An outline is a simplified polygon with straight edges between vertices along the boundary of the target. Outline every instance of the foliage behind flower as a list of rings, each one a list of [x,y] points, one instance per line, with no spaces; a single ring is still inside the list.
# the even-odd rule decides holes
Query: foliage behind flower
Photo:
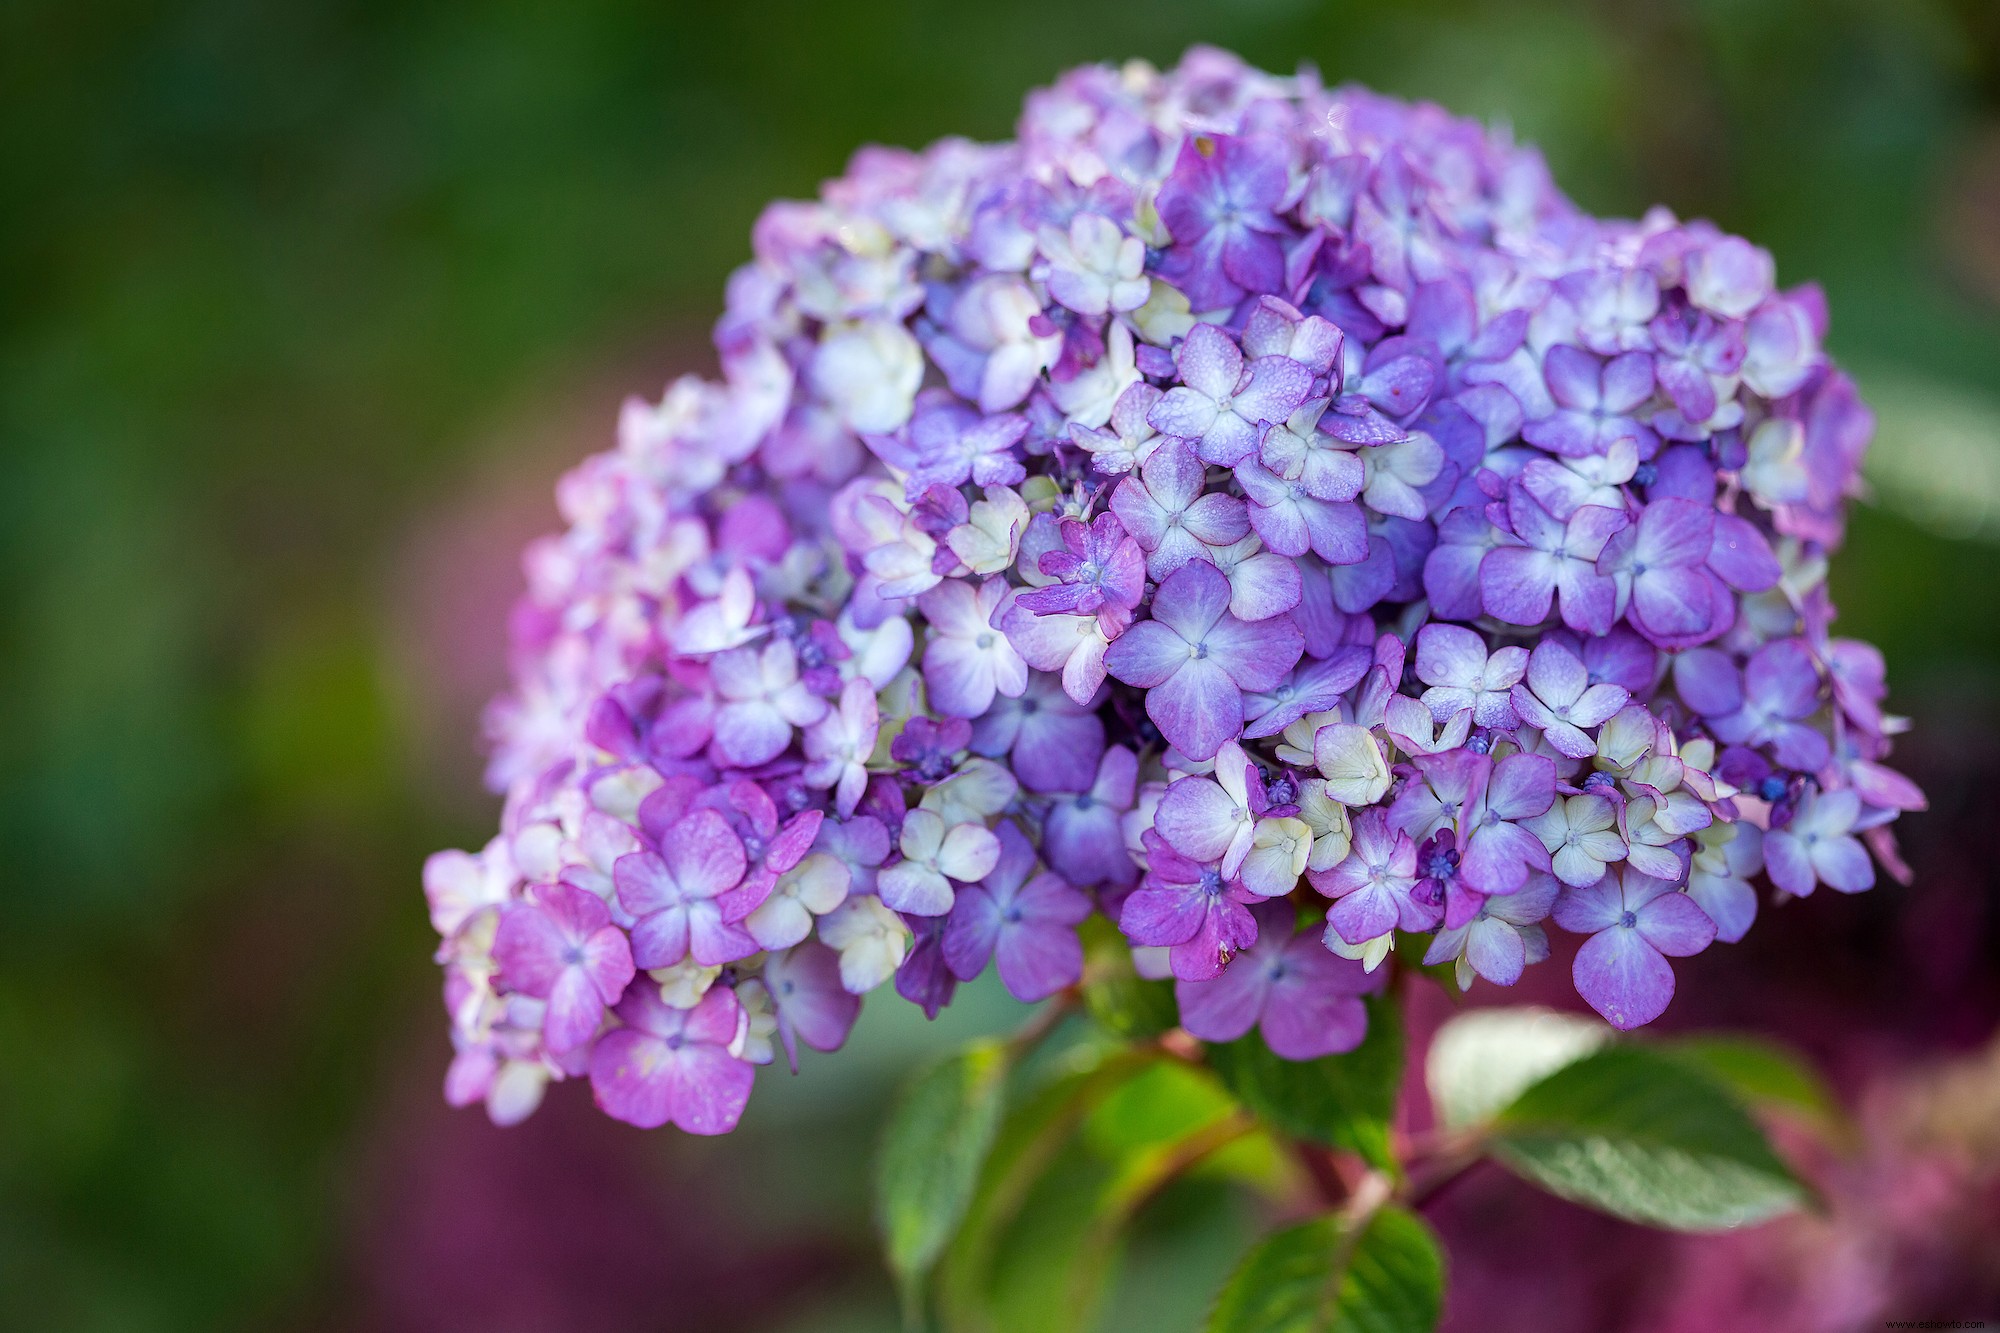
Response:
[[[1778,896],[1871,887],[1875,862],[1901,873],[1887,824],[1923,797],[1883,763],[1892,733],[1879,652],[1834,635],[1824,578],[1873,419],[1819,349],[1826,313],[1816,288],[1778,292],[1769,255],[1702,222],[1593,220],[1556,192],[1538,154],[1438,109],[1256,72],[1221,52],[1193,51],[1175,72],[1084,67],[1029,98],[1015,143],[864,151],[818,201],[769,208],[716,331],[723,381],[679,380],[658,404],[628,403],[617,449],[584,462],[558,488],[568,533],[532,546],[513,631],[516,689],[492,708],[492,782],[508,795],[501,833],[480,853],[440,852],[425,869],[456,1048],[447,1094],[510,1121],[533,1110],[549,1077],[588,1077],[610,1115],[713,1134],[736,1124],[759,1065],[842,1044],[865,993],[887,983],[932,1014],[991,963],[1016,997],[1040,1000],[1082,979],[1080,928],[1094,912],[1117,924],[1142,975],[1173,978],[1183,1027],[1210,1042],[1259,1031],[1279,1057],[1307,1060],[1357,1046],[1391,949],[1507,986],[1548,953],[1547,923],[1585,936],[1573,970],[1582,997],[1621,1029],[1657,1018],[1674,991],[1670,959],[1743,937],[1765,876]]]

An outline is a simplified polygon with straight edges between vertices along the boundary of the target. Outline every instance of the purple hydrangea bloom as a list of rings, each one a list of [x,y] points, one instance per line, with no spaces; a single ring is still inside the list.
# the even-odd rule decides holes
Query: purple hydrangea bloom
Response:
[[[1088,525],[1072,519],[1061,524],[1064,549],[1045,553],[1039,559],[1040,572],[1057,582],[1019,596],[1017,604],[1041,614],[1096,615],[1109,636],[1120,632],[1130,621],[1144,591],[1145,557],[1137,542],[1127,535],[1116,513],[1105,513]]]
[[[1184,980],[1210,980],[1218,974],[1234,954],[1257,940],[1257,926],[1245,904],[1256,900],[1241,885],[1226,878],[1218,865],[1197,863],[1179,854],[1159,835],[1149,830],[1145,836],[1148,871],[1138,887],[1123,903],[1119,925],[1134,944],[1169,947],[1173,975]]]
[[[1162,583],[1154,599],[1152,619],[1135,624],[1106,652],[1105,665],[1112,677],[1145,690],[1146,712],[1171,742],[1196,759],[1211,759],[1223,743],[1243,727],[1243,692],[1274,689],[1303,652],[1303,637],[1288,617],[1246,623],[1229,612],[1230,585],[1214,566],[1198,562],[1183,566]]]
[[[1651,456],[1658,442],[1653,431],[1630,414],[1653,396],[1654,380],[1651,356],[1634,350],[1606,361],[1567,344],[1551,347],[1544,366],[1548,391],[1558,409],[1550,415],[1528,423],[1521,432],[1524,439],[1559,456],[1580,457],[1605,453],[1619,440],[1632,440],[1642,458]]]
[[[1002,981],[1014,998],[1027,1002],[1039,1001],[1076,982],[1082,976],[1083,954],[1075,929],[1091,912],[1090,900],[1056,873],[1036,873],[1036,851],[1013,822],[1003,822],[999,828],[1000,857],[985,879],[960,891],[943,934],[943,956],[954,975],[965,982],[976,978],[994,958]]]
[[[1358,962],[1330,954],[1310,934],[1294,935],[1295,913],[1288,903],[1272,902],[1253,909],[1258,921],[1257,942],[1234,958],[1220,976],[1208,981],[1177,980],[1175,989],[1184,1027],[1193,1035],[1207,1041],[1232,1042],[1258,1026],[1271,1050],[1284,1059],[1304,1061],[1354,1049],[1365,1036],[1367,1020],[1360,996],[1381,988],[1384,977],[1367,973]]]
[[[1610,629],[1617,612],[1617,583],[1596,567],[1609,539],[1630,524],[1625,513],[1595,506],[1581,506],[1565,521],[1557,521],[1517,481],[1509,490],[1506,505],[1490,507],[1489,516],[1495,524],[1506,524],[1498,545],[1486,554],[1479,566],[1479,583],[1485,612],[1501,620],[1524,626],[1538,625],[1548,617],[1552,601],[1557,602],[1563,622],[1576,632],[1602,635]]]
[[[1433,107],[1266,73],[1204,48],[1166,72],[1140,64],[1071,70],[1027,102],[1014,143],[864,151],[814,199],[767,210],[717,326],[718,378],[685,377],[621,410],[615,444],[558,483],[564,531],[531,544],[510,633],[513,685],[487,715],[501,831],[479,854],[441,853],[424,868],[454,1052],[446,1094],[511,1124],[553,1083],[587,1075],[611,1115],[712,1133],[734,1124],[757,1065],[842,1045],[863,994],[887,984],[933,1014],[989,962],[1026,999],[1080,984],[1079,929],[1093,910],[1122,928],[1137,970],[1175,975],[1188,1030],[1223,1041],[1257,1029],[1280,1056],[1308,1058],[1360,1040],[1360,992],[1420,957],[1504,985],[1549,953],[1548,928],[1585,934],[1574,976],[1585,998],[1623,1027],[1658,1015],[1673,990],[1669,959],[1749,930],[1759,902],[1907,877],[1892,821],[1925,797],[1889,765],[1898,732],[1880,653],[1836,636],[1826,578],[1874,419],[1825,350],[1826,307],[1814,288],[1777,292],[1770,255],[1705,223],[1594,219],[1557,191],[1536,151]],[[1330,899],[1324,931],[1292,933],[1309,891]]]
[[[509,984],[525,995],[545,1000],[549,1007],[543,1036],[551,1052],[563,1054],[586,1044],[596,1032],[606,1007],[616,1001],[635,974],[632,954],[625,935],[613,926],[605,903],[594,895],[562,883],[538,888],[530,899],[512,904],[501,915],[493,946],[494,957]]]
[[[1181,384],[1167,392],[1148,414],[1148,422],[1163,434],[1189,441],[1204,462],[1232,467],[1255,453],[1271,423],[1285,421],[1310,393],[1311,375],[1301,364],[1279,355],[1261,357],[1247,363],[1233,338],[1213,325],[1199,324],[1189,334],[1176,357]]]
[[[1860,841],[1854,835],[1861,818],[1860,798],[1852,789],[1828,792],[1809,792],[1800,800],[1790,819],[1782,828],[1774,828],[1763,838],[1763,855],[1773,883],[1790,893],[1804,897],[1820,882],[1847,894],[1873,887],[1874,868]]]
[[[1419,901],[1413,894],[1418,874],[1418,850],[1407,834],[1393,829],[1382,810],[1369,810],[1355,820],[1351,854],[1330,870],[1308,873],[1316,890],[1337,901],[1328,914],[1328,931],[1351,945],[1359,945],[1393,930],[1423,931],[1435,928],[1443,916],[1440,903]]]
[[[1249,534],[1250,527],[1243,499],[1221,492],[1204,492],[1204,468],[1187,444],[1177,442],[1157,450],[1140,466],[1137,475],[1120,483],[1111,500],[1112,510],[1146,553],[1148,575],[1161,580],[1191,560],[1211,558],[1210,548],[1229,546]]]
[[[1545,960],[1549,954],[1548,937],[1539,923],[1548,916],[1559,894],[1559,885],[1547,875],[1536,875],[1518,893],[1484,899],[1475,918],[1457,927],[1448,926],[1437,934],[1422,959],[1426,966],[1456,961],[1461,988],[1469,988],[1468,972],[1498,985],[1511,986],[1517,982],[1528,964]]]
[[[1667,882],[1627,869],[1606,876],[1593,885],[1566,889],[1555,905],[1553,918],[1561,928],[1589,936],[1576,956],[1573,971],[1579,993],[1615,1028],[1628,1029],[1650,1022],[1666,1009],[1674,990],[1674,975],[1665,957],[1696,955],[1715,939],[1716,926],[1692,899]]]
[[[667,1006],[654,986],[634,986],[616,1008],[623,1026],[601,1038],[591,1053],[589,1072],[597,1103],[608,1115],[641,1128],[654,1128],[671,1123],[692,1134],[724,1134],[735,1127],[749,1096],[754,1077],[753,1066],[729,1054],[744,1022],[744,1013],[731,989],[713,988],[690,1010]]]
[[[635,963],[642,968],[668,967],[691,955],[698,964],[712,966],[731,962],[757,952],[756,941],[737,923],[757,905],[733,903],[729,895],[743,880],[748,865],[742,843],[718,812],[703,808],[678,821],[661,839],[661,851],[640,851],[619,859],[613,870],[619,902],[633,917],[632,950]]]
[[[1280,239],[1291,229],[1275,215],[1289,190],[1288,157],[1279,145],[1264,138],[1201,134],[1184,139],[1171,172],[1161,186],[1157,203],[1161,222],[1174,239],[1167,268],[1197,311],[1230,306],[1247,292],[1272,292],[1284,282],[1284,260]]]

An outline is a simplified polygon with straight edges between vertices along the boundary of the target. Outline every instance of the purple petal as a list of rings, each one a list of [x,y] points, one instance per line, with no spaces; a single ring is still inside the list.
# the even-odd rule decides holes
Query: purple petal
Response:
[[[1084,957],[1080,942],[1073,927],[1046,921],[1013,924],[1000,933],[997,948],[997,970],[1003,983],[1014,998],[1025,1003],[1040,1001],[1077,982],[1082,976]]]
[[[1593,935],[1579,950],[1573,965],[1573,978],[1580,995],[1615,1028],[1628,1030],[1652,1021],[1665,1011],[1674,991],[1674,973],[1663,957],[1634,929],[1615,926]]]
[[[1146,712],[1169,742],[1195,760],[1212,759],[1223,743],[1240,733],[1243,720],[1241,690],[1214,657],[1203,659],[1184,659],[1178,671],[1146,694]],[[1270,684],[1274,684],[1298,657],[1296,651],[1273,674]],[[1113,651],[1130,637],[1130,633],[1113,645]]]
[[[1698,953],[1712,943],[1716,935],[1716,925],[1686,893],[1665,892],[1637,910],[1638,931],[1654,948],[1667,955],[1688,956]]]
[[[1166,625],[1156,621],[1140,621],[1132,626],[1105,650],[1104,666],[1111,676],[1127,684],[1147,689],[1158,687],[1170,679],[1189,661],[1187,641]]]

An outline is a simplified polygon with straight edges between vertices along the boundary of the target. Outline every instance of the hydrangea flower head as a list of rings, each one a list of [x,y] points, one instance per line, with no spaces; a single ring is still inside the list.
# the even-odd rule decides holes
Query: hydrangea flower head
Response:
[[[1029,100],[1013,142],[864,152],[814,200],[767,210],[716,333],[722,373],[626,405],[615,445],[562,480],[563,533],[535,544],[514,632],[515,685],[489,715],[501,832],[481,853],[439,853],[425,871],[455,1050],[448,1095],[518,1120],[551,1081],[587,1078],[609,1115],[708,1134],[734,1126],[761,1068],[840,1047],[866,994],[887,986],[933,1013],[986,970],[1023,1002],[1083,985],[1082,924],[1104,916],[1154,975],[1171,972],[1188,1033],[1308,1060],[1357,1045],[1399,936],[1470,984],[1512,985],[1570,932],[1580,996],[1620,1028],[1651,1021],[1672,998],[1675,960],[1749,930],[1759,904],[1901,873],[1888,825],[1924,797],[1886,764],[1895,733],[1880,653],[1835,635],[1824,579],[1873,422],[1851,383],[1820,351],[1825,303],[1813,288],[1782,288],[1764,250],[1658,209],[1635,221],[1593,219],[1558,192],[1537,152],[1437,108],[1260,72],[1202,49],[1177,68],[1078,69]]]

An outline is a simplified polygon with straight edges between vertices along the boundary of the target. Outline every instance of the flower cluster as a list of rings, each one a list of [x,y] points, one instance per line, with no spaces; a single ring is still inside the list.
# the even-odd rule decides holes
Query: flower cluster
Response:
[[[1175,69],[1084,67],[1029,98],[1015,143],[863,151],[817,201],[769,208],[715,334],[723,373],[626,406],[617,444],[561,481],[566,533],[533,545],[512,631],[517,688],[492,709],[492,783],[508,796],[500,834],[481,853],[440,852],[425,871],[456,1048],[447,1093],[509,1121],[532,1110],[549,1078],[587,1077],[608,1114],[710,1134],[735,1124],[759,1065],[842,1044],[863,994],[887,983],[931,1014],[989,966],[1025,1002],[1077,984],[1092,912],[1121,929],[1142,975],[1172,978],[1188,1032],[1222,1042],[1258,1029],[1277,1055],[1302,1060],[1353,1047],[1390,949],[1506,986],[1549,953],[1548,924],[1585,936],[1573,970],[1582,997],[1620,1028],[1656,1018],[1674,990],[1670,963],[1750,927],[1763,874],[1778,896],[1863,889],[1898,862],[1886,825],[1923,797],[1882,762],[1894,732],[1877,651],[1834,635],[1824,573],[1873,423],[1850,383],[1819,351],[1826,313],[1815,289],[1778,290],[1769,255],[1702,222],[1594,220],[1556,192],[1537,153],[1435,108],[1258,72],[1204,49]]]

